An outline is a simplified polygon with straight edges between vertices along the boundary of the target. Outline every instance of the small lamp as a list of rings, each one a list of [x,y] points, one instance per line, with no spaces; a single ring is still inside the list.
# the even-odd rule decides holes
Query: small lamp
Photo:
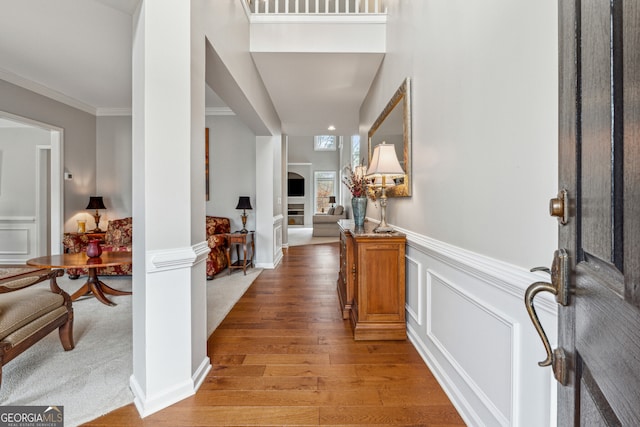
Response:
[[[398,161],[395,150],[395,146],[384,141],[375,147],[369,167],[367,171],[367,177],[374,179],[374,182],[380,180],[381,192],[380,202],[381,206],[381,219],[380,223],[374,230],[374,232],[392,232],[393,228],[388,225],[386,221],[386,210],[387,202],[386,189],[387,185],[386,182],[387,178],[393,178],[403,176],[404,172]]]
[[[91,209],[95,209],[94,219],[96,224],[96,228],[92,232],[103,232],[99,227],[100,218],[101,216],[98,211],[100,209],[106,209],[103,200],[103,196],[90,196],[89,202],[86,208],[87,210]]]
[[[331,207],[334,207],[334,205],[336,202],[336,197],[334,196],[329,196],[329,203],[331,203]]]
[[[239,232],[244,233],[248,233],[248,230],[246,228],[247,216],[246,211],[247,209],[252,210],[252,207],[250,202],[250,198],[247,196],[240,196],[237,204],[236,209],[243,209],[243,213],[241,216],[243,227],[241,231]]]

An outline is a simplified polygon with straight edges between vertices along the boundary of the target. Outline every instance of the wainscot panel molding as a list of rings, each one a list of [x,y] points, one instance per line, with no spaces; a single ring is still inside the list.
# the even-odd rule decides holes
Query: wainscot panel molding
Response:
[[[282,238],[283,222],[284,218],[283,214],[273,215],[273,233],[272,237],[273,247],[273,262],[254,262],[256,267],[261,268],[272,269],[276,267],[281,261],[283,257],[282,250]],[[260,243],[258,240],[256,244]],[[255,236],[258,238],[260,236]]]
[[[406,308],[408,316],[418,325],[421,326],[424,324],[424,304],[425,300],[423,294],[425,287],[423,283],[422,264],[409,256],[405,256],[406,262],[405,272],[406,278],[406,283],[415,283],[417,286],[407,286],[406,293]],[[409,292],[413,293],[410,296]]]
[[[549,280],[548,274],[536,273],[405,230],[395,227],[407,236],[406,259],[407,332],[409,338],[449,396],[467,424],[474,426],[555,426],[555,395],[551,392],[555,386],[550,368],[540,368],[537,363],[545,358],[544,348],[530,320],[524,304],[524,292],[532,282]],[[556,341],[557,308],[554,299],[541,295],[536,300],[536,310],[552,344]]]
[[[29,216],[2,216],[0,219],[0,263],[5,264],[21,264],[32,258],[37,257],[36,218]]]
[[[283,257],[283,246],[282,239],[284,215],[278,215],[274,217],[274,233],[273,237],[274,247],[274,267],[278,265],[281,261]]]

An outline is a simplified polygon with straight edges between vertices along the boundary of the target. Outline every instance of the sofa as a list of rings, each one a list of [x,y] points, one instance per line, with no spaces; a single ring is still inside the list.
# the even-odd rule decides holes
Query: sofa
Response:
[[[208,245],[211,250],[207,258],[206,273],[208,281],[213,279],[214,275],[223,270],[227,267],[226,248],[226,233],[230,233],[230,218],[211,216],[206,216],[206,236]],[[109,221],[104,239],[104,244],[101,244],[103,251],[132,251],[132,217]],[[66,252],[71,253],[85,252],[90,238],[82,234],[69,234],[64,237],[63,244]],[[97,275],[132,275],[132,264],[119,266],[101,268],[97,268]],[[66,270],[69,278],[76,279],[81,275],[89,274],[86,269],[70,269]]]
[[[107,252],[128,251],[132,251],[132,217],[122,218],[123,219],[109,220],[104,238],[104,243],[101,243],[102,250]],[[63,245],[66,253],[74,253],[85,252],[89,242],[89,237],[82,234],[68,234],[64,236]],[[97,275],[132,275],[132,264],[123,264],[125,265],[97,268]],[[76,279],[81,275],[88,275],[87,269],[69,268],[66,272],[70,279]]]
[[[213,216],[206,216],[206,236],[208,245],[210,249],[207,260],[206,271],[207,280],[212,280],[216,274],[225,269],[228,265],[226,253],[227,242],[226,233],[230,233],[230,222],[229,218]]]
[[[338,205],[334,208],[329,208],[326,214],[315,214],[312,219],[313,229],[312,235],[316,237],[338,237],[339,233],[338,220],[346,218],[346,212],[342,205]]]

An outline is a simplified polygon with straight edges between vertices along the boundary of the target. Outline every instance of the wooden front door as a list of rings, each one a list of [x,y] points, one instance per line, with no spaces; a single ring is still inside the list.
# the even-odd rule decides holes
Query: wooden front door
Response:
[[[566,224],[559,226],[559,247],[566,250],[569,290],[567,306],[559,305],[558,349],[551,358],[558,378],[565,371],[565,385],[558,385],[558,426],[640,426],[640,3],[636,0],[559,0],[560,113],[559,118],[559,187],[567,190]],[[563,216],[560,196],[555,202],[555,215]],[[562,282],[556,268],[554,282]],[[562,363],[563,352],[566,362]]]

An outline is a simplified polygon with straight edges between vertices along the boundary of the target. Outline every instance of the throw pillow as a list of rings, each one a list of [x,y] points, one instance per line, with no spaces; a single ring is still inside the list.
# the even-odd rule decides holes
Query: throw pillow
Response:
[[[330,215],[334,215],[335,208],[334,207],[330,207],[332,208],[329,208],[327,214]]]
[[[337,215],[342,215],[343,211],[344,211],[344,207],[340,205],[339,205],[335,207],[334,214]]]

